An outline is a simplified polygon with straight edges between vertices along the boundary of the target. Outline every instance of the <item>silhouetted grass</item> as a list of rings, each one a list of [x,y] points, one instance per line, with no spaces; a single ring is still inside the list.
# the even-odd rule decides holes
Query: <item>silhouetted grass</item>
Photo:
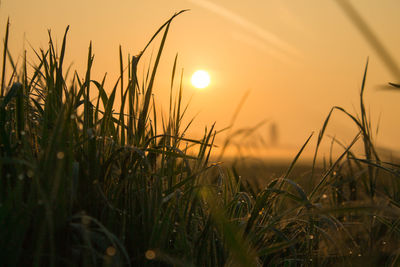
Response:
[[[305,142],[283,176],[269,178],[266,186],[260,187],[252,186],[241,177],[235,166],[222,166],[210,161],[216,131],[214,125],[205,129],[204,137],[199,140],[184,137],[189,125],[181,125],[186,108],[182,104],[183,87],[179,86],[177,97],[173,99],[177,59],[174,63],[171,78],[171,94],[169,112],[165,117],[158,117],[153,96],[153,87],[162,53],[171,23],[183,11],[176,14],[161,27],[139,55],[128,58],[126,64],[120,47],[120,77],[110,91],[104,88],[106,77],[101,81],[92,81],[91,72],[94,59],[91,44],[88,52],[87,69],[83,79],[75,72],[71,82],[67,82],[63,61],[66,50],[67,28],[60,51],[56,51],[50,35],[48,50],[34,51],[38,61],[31,71],[27,69],[26,55],[21,69],[13,68],[7,85],[3,74],[0,108],[0,261],[3,266],[320,266],[369,264],[395,266],[400,263],[398,250],[400,193],[399,165],[382,161],[376,151],[363,97],[367,72],[366,66],[360,96],[360,113],[355,116],[339,106],[330,111],[317,139],[315,159],[326,129],[334,112],[344,112],[353,122],[360,132],[350,144],[344,145],[334,140],[343,150],[340,156],[327,162],[321,171],[315,171],[315,160],[308,175],[298,178],[293,170],[305,147],[310,145],[312,135]],[[137,71],[142,55],[159,34],[161,39],[155,60],[144,80],[139,80]],[[357,142],[363,142],[365,155],[361,158],[352,152],[352,146]],[[7,44],[6,40],[3,57],[3,73],[5,73]],[[121,106],[115,104],[118,89],[121,97]]]

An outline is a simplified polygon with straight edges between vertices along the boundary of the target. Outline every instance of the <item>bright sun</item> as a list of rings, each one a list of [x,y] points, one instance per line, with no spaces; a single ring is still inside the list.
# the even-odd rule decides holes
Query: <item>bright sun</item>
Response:
[[[210,78],[209,73],[203,70],[197,70],[192,76],[191,81],[192,85],[197,88],[200,89],[202,89],[208,86],[210,82]]]

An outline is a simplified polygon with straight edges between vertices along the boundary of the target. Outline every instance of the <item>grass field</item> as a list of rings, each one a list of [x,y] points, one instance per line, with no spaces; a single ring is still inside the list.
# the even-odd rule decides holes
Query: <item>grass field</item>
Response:
[[[245,165],[238,161],[222,164],[211,161],[216,133],[214,125],[205,128],[203,138],[194,140],[184,135],[191,124],[181,125],[187,107],[181,102],[183,89],[176,81],[176,59],[172,67],[170,106],[166,115],[160,118],[153,95],[153,85],[170,26],[177,13],[159,29],[141,53],[127,59],[120,51],[120,77],[112,88],[105,88],[105,78],[97,82],[91,78],[93,56],[90,44],[87,60],[87,70],[84,74],[72,73],[63,65],[68,29],[58,52],[50,36],[48,50],[36,50],[37,62],[31,66],[25,58],[17,67],[7,49],[8,24],[2,64],[0,107],[0,260],[3,266],[361,266],[400,266],[400,212],[400,166],[395,162],[382,160],[374,145],[373,135],[363,97],[368,66],[367,62],[360,92],[360,108],[358,114],[352,114],[340,107],[333,107],[320,131],[305,142],[291,163],[265,174],[262,183],[250,178],[264,174],[263,166]],[[320,144],[325,137],[325,130],[335,113],[344,113],[360,130],[351,143],[343,144],[334,139],[331,143],[342,148],[342,153],[317,165]],[[138,77],[137,70],[143,54],[157,36],[161,39],[153,61],[144,78]],[[314,160],[309,165],[297,167],[298,160],[306,146],[315,146]],[[354,144],[362,144],[362,155],[353,152]]]

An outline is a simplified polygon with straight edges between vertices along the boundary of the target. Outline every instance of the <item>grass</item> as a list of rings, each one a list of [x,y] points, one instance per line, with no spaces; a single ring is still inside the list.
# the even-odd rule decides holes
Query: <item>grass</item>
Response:
[[[182,11],[171,17],[153,36],[142,52],[125,60],[120,47],[120,77],[112,88],[104,88],[106,77],[100,81],[91,80],[91,71],[94,61],[91,44],[88,53],[86,73],[82,76],[75,72],[69,82],[63,60],[66,52],[67,28],[60,51],[56,51],[49,34],[49,49],[36,51],[37,63],[28,69],[26,54],[20,67],[13,62],[7,47],[9,28],[7,23],[3,60],[0,111],[0,258],[4,266],[330,266],[334,265],[355,266],[363,264],[397,266],[400,262],[398,247],[399,233],[400,183],[399,164],[383,161],[376,151],[363,97],[365,91],[368,63],[365,68],[361,90],[359,114],[352,114],[340,107],[333,107],[317,137],[314,162],[308,174],[300,178],[294,169],[305,147],[311,145],[312,135],[306,141],[282,177],[272,177],[265,186],[256,186],[241,178],[236,165],[224,166],[210,160],[217,132],[214,125],[205,129],[203,138],[196,140],[184,136],[191,123],[181,125],[187,107],[182,104],[182,84],[175,85],[177,57],[172,67],[170,107],[166,116],[159,117],[153,95],[153,86],[171,23]],[[349,145],[332,138],[332,144],[343,148],[341,155],[326,161],[322,169],[317,171],[318,148],[325,137],[326,128],[336,112],[344,112],[360,132]],[[143,79],[139,79],[137,72],[142,56],[159,35],[161,40],[155,58]],[[364,156],[357,156],[352,148],[355,143],[363,143]],[[11,66],[11,76],[5,77],[7,63]],[[115,105],[118,90],[121,105]]]

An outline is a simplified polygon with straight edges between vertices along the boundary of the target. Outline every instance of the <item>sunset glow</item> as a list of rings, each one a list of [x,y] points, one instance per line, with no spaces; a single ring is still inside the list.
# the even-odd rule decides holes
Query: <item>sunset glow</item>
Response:
[[[202,70],[198,70],[192,75],[191,82],[193,86],[199,89],[203,89],[209,85],[210,83],[210,76],[207,71]]]
[[[166,5],[162,0],[142,1],[139,6],[129,0],[117,4],[104,0],[70,1],[67,5],[49,0],[3,0],[1,6],[0,34],[4,39],[6,18],[10,18],[9,50],[14,56],[14,62],[23,57],[23,50],[27,49],[27,58],[33,62],[36,58],[30,47],[46,49],[47,30],[51,30],[54,40],[60,47],[65,29],[70,25],[67,41],[66,66],[72,63],[71,74],[75,71],[81,76],[85,76],[88,46],[92,42],[95,57],[91,74],[92,78],[101,80],[107,71],[106,87],[113,86],[120,76],[119,45],[122,49],[123,69],[127,67],[129,55],[138,55],[152,36],[168,18],[181,10],[190,10],[175,19],[170,27],[155,81],[157,88],[169,87],[174,56],[178,54],[175,77],[183,73],[183,95],[191,95],[190,89],[203,92],[193,97],[187,116],[195,116],[206,103],[211,107],[201,111],[195,122],[199,129],[215,121],[222,127],[228,123],[246,90],[252,91],[235,122],[237,128],[253,125],[267,118],[274,120],[279,128],[281,143],[296,148],[311,131],[317,131],[330,108],[336,104],[350,110],[358,100],[359,81],[364,69],[366,59],[370,56],[370,65],[366,91],[366,100],[371,106],[371,117],[378,121],[381,113],[379,140],[382,146],[394,146],[400,150],[397,140],[400,133],[398,121],[398,99],[387,92],[374,89],[391,82],[399,83],[397,77],[387,70],[376,52],[338,4],[341,0],[331,1],[309,0],[306,4],[295,1],[253,1],[249,3],[236,0],[172,0]],[[366,0],[362,1],[350,1],[375,33],[396,62],[400,59],[397,11],[400,7],[400,1],[393,0],[383,1]],[[146,68],[153,63],[156,55],[152,52],[160,45],[161,37],[153,40],[142,57],[138,66],[139,78],[147,77]],[[350,138],[354,134],[351,124],[339,115],[335,121],[341,138]],[[162,106],[168,105],[169,90],[157,89],[156,94]],[[112,90],[107,88],[106,93],[110,94]],[[36,16],[42,12],[45,16]],[[142,25],[132,29],[133,25]],[[210,90],[216,86],[219,90]]]
[[[0,243],[0,266],[197,266],[399,266],[400,163],[400,49],[399,18],[400,0],[377,1],[373,0],[292,1],[194,0],[111,1],[105,0],[0,0],[1,73],[0,92],[0,219],[0,240],[10,240]]]

